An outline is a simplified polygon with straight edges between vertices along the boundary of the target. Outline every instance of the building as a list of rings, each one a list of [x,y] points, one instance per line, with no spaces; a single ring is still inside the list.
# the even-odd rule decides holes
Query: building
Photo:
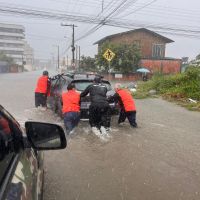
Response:
[[[55,69],[53,64],[55,64],[51,62],[53,61],[49,59],[39,59],[35,58],[34,61],[35,70],[45,70],[43,69],[47,70],[51,70],[53,67]]]
[[[24,45],[24,37],[25,37],[24,33],[25,29],[24,27],[20,25],[10,24],[6,24],[0,23],[0,51],[8,56],[13,58],[15,63],[19,65],[23,65]]]
[[[24,65],[25,63],[24,67],[27,71],[31,71],[35,70],[34,65],[34,51],[32,47],[25,41],[24,44],[24,58],[23,56],[24,60]]]
[[[7,62],[5,61],[0,61],[0,73],[5,73],[9,72],[9,66]]]
[[[141,60],[140,65],[149,69],[153,72],[172,73],[178,73],[180,72],[181,64],[181,60],[179,59],[167,58],[165,57],[166,47],[167,44],[174,42],[174,41],[157,33],[150,30],[143,28],[139,28],[141,29],[137,29],[112,35],[110,35],[94,43],[94,44],[98,44],[98,50],[99,52],[101,48],[104,43],[119,44],[134,44],[138,45],[139,48],[140,46],[142,60],[141,58]],[[169,66],[169,69],[165,69],[168,68]]]

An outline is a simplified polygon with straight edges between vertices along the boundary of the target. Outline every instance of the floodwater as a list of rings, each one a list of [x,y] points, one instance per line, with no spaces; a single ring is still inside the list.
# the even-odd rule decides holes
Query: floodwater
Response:
[[[139,127],[135,129],[131,128],[127,122],[122,125],[117,125],[117,117],[113,117],[111,130],[108,135],[99,137],[92,132],[87,121],[81,122],[72,135],[68,138],[68,147],[60,151],[51,151],[45,153],[45,173],[44,200],[58,199],[59,200],[170,200],[200,200],[200,114],[197,112],[191,112],[174,104],[166,102],[160,99],[136,100],[137,111],[137,120]],[[0,75],[0,88],[1,104],[11,112],[22,124],[28,119],[58,123],[63,126],[63,121],[55,114],[51,110],[34,109],[34,89],[36,80],[41,72],[34,72],[30,73]]]

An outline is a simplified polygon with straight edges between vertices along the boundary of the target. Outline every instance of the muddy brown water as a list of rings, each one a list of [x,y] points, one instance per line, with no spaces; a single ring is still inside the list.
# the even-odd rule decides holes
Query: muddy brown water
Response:
[[[91,132],[88,122],[81,122],[72,137],[68,138],[68,146],[65,150],[59,151],[51,151],[45,153],[45,173],[44,200],[58,199],[59,200],[170,200],[200,200],[200,114],[196,112],[191,112],[174,104],[158,99],[147,99],[145,100],[136,100],[137,111],[137,119],[139,128],[132,130],[127,122],[121,126],[117,126],[117,117],[112,118],[112,128],[109,134],[110,138],[100,138]],[[54,122],[63,125],[62,120],[50,111],[42,111],[34,108],[34,88],[38,72],[24,74],[0,75],[1,104],[4,106],[22,123],[28,119],[32,119],[43,121]]]

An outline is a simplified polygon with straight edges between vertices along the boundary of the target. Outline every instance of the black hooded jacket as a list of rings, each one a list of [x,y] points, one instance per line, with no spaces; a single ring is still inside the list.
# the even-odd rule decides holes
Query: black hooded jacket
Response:
[[[107,91],[107,87],[101,83],[95,83],[90,85],[81,93],[81,97],[83,97],[87,95],[88,94],[90,94],[91,104],[95,105],[98,104],[105,105],[105,104],[107,105],[108,103],[106,95]]]

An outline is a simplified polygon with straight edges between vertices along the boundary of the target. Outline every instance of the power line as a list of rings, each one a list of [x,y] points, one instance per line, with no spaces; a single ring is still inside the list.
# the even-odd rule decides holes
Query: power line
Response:
[[[141,7],[134,10],[129,13],[128,13],[123,16],[120,17],[123,17],[121,18],[126,17],[141,10],[147,7],[157,1],[158,0],[154,0],[142,6]]]
[[[96,25],[89,30],[90,31],[87,30],[86,34],[84,30],[84,34],[75,40],[78,41],[82,39],[91,34],[97,30],[102,26],[101,23],[101,22],[97,25]],[[106,6],[104,10],[105,13],[108,9],[109,10],[110,7],[112,7],[112,5],[115,1],[116,0],[111,0]],[[99,17],[104,13],[100,12],[95,16],[94,20],[98,19],[98,17]]]
[[[106,21],[117,11],[121,9],[121,7],[125,5],[125,3],[129,0],[124,0],[118,5],[120,6],[116,6],[116,8],[111,12],[97,25],[91,29],[86,33],[82,36],[77,39],[76,41],[78,41],[86,37],[87,37],[96,31],[104,25],[105,25]],[[138,0],[134,0],[136,1]]]
[[[169,26],[161,25],[161,26],[149,24],[138,24],[132,21],[128,20],[116,20],[110,19],[106,21],[101,19],[102,18],[95,19],[95,20],[88,16],[77,16],[64,14],[58,13],[54,13],[45,11],[37,10],[31,10],[24,8],[23,9],[8,7],[3,7],[5,8],[0,7],[0,11],[6,13],[13,13],[13,15],[17,15],[26,16],[33,18],[34,17],[48,19],[56,19],[54,20],[66,19],[80,22],[98,24],[99,26],[106,25],[119,27],[126,28],[140,27],[144,27],[149,28],[154,30],[165,31],[170,31],[173,33],[180,33],[191,34],[192,36],[197,35],[199,35],[200,31],[200,30],[183,28],[176,26],[177,27]],[[94,30],[98,28],[97,26]],[[109,14],[111,14],[114,12],[112,11],[113,12]]]
[[[119,15],[124,12],[127,8],[131,7],[131,5],[133,5],[139,0],[133,0],[135,1],[131,0],[133,1],[127,2],[127,4],[125,4],[122,8],[117,11],[117,13],[116,13],[111,17],[117,17],[115,16]]]

